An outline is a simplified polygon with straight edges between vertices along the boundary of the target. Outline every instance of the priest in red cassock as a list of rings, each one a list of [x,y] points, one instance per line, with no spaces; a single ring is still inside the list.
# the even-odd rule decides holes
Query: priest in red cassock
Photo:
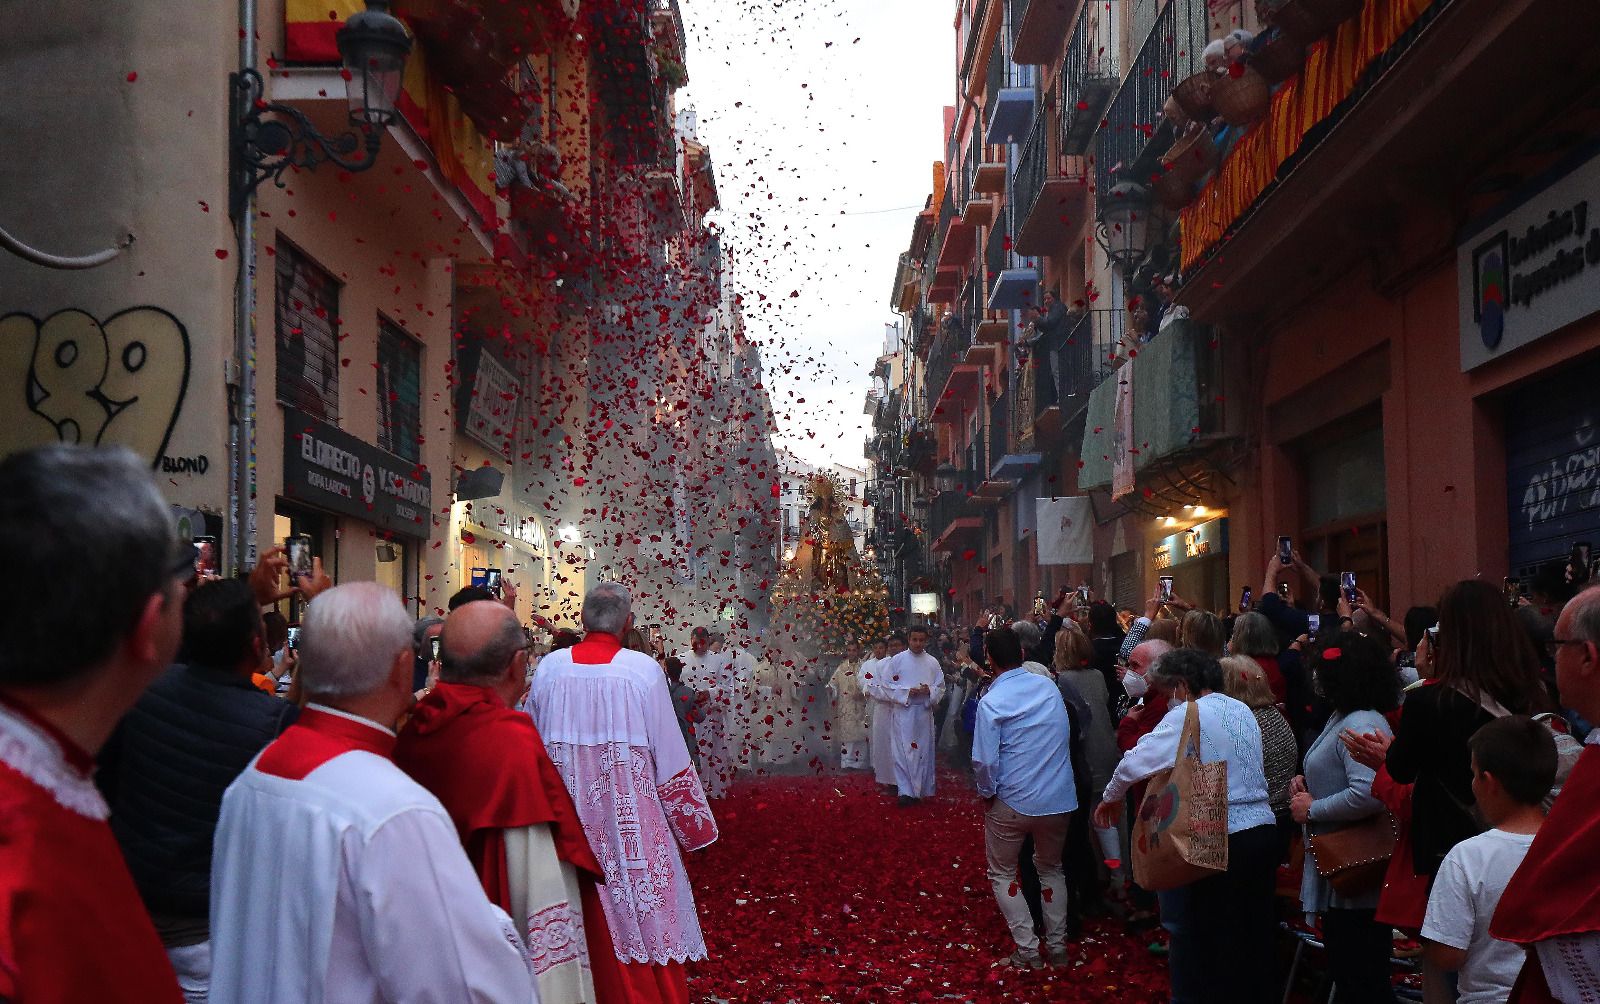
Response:
[[[450,816],[489,898],[512,917],[523,939],[540,1004],[608,1004],[633,1000],[614,954],[597,883],[604,880],[571,799],[529,716],[515,709],[527,686],[528,644],[513,611],[491,600],[464,604],[450,614],[441,638],[442,665],[438,684],[418,703],[395,748],[396,763],[438,798]]]
[[[148,465],[126,450],[54,446],[15,453],[0,462],[0,553],[6,554],[12,590],[0,608],[0,945],[0,999],[15,1004],[182,1003],[177,980],[107,822],[110,810],[91,779],[94,756],[146,687],[167,668],[180,642],[185,581],[195,577],[193,546],[178,545],[170,511],[152,482]]]
[[[1493,937],[1525,946],[1528,955],[1510,1000],[1516,1004],[1562,1004],[1600,999],[1600,744],[1600,728],[1590,733],[1586,746],[1522,862],[1501,897],[1489,930]],[[1582,592],[1564,608],[1555,625],[1556,673],[1562,703],[1590,721],[1600,721],[1600,586]]]
[[[684,962],[707,958],[693,895],[679,850],[700,850],[717,839],[717,827],[677,722],[663,669],[648,655],[624,648],[621,640],[632,624],[631,596],[617,583],[601,582],[586,595],[581,613],[586,638],[572,648],[550,653],[539,663],[529,699],[534,721],[573,801],[605,877],[603,904],[612,943],[634,1001],[689,1004]]]

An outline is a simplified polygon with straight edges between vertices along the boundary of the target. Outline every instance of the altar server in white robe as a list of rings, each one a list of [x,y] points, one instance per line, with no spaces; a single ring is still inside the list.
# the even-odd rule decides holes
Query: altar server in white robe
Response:
[[[871,766],[877,783],[892,788],[894,783],[891,717],[892,709],[887,699],[877,695],[884,692],[872,686],[881,676],[893,656],[904,650],[905,644],[902,635],[896,634],[874,644],[874,658],[862,666],[861,675],[863,690],[870,699],[870,715],[868,751]]]
[[[894,780],[902,807],[935,794],[935,733],[934,710],[944,693],[944,675],[938,660],[925,651],[928,634],[925,628],[913,627],[908,635],[909,649],[893,657],[873,674],[875,679],[866,685],[869,694],[880,701],[879,708],[888,707],[890,723],[890,743],[893,754]]]
[[[265,749],[225,793],[214,846],[211,904],[213,1004],[461,1002],[538,1004],[516,927],[488,899],[448,815],[435,797],[399,769],[390,759],[397,738],[391,726],[412,703],[412,620],[393,591],[374,583],[353,583],[323,592],[306,608],[300,638],[298,673],[309,702],[297,722]]]
[[[694,628],[691,649],[678,653],[684,665],[681,680],[703,697],[699,707],[704,717],[695,729],[700,757],[700,778],[707,797],[718,798],[725,794],[735,778],[745,741],[744,710],[748,702],[747,686],[738,681],[732,653],[714,649],[714,635],[708,628]]]

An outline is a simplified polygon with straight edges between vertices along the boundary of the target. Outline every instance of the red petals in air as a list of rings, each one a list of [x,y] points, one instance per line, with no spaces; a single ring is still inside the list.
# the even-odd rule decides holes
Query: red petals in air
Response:
[[[136,82],[138,78],[138,74],[137,71],[129,71],[126,76],[126,81],[130,83]]]
[[[226,260],[229,256],[229,250],[220,248],[214,251],[215,257],[219,260]]]

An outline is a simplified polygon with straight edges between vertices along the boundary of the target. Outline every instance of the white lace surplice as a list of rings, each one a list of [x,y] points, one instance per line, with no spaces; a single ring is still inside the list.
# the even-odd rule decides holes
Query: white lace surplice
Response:
[[[535,674],[529,704],[546,747],[573,798],[583,827],[606,878],[602,900],[618,957],[626,962],[659,963],[706,959],[706,948],[678,846],[694,851],[715,841],[717,828],[675,718],[664,674],[649,656],[620,649],[608,665],[574,665],[569,649],[546,655]]]

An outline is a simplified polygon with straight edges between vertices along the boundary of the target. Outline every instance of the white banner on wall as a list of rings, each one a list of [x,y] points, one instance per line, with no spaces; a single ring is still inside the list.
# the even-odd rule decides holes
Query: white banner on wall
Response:
[[[1090,499],[1086,496],[1073,497],[1039,498],[1036,502],[1038,563],[1042,565],[1086,564],[1093,562],[1093,532],[1094,522]]]

